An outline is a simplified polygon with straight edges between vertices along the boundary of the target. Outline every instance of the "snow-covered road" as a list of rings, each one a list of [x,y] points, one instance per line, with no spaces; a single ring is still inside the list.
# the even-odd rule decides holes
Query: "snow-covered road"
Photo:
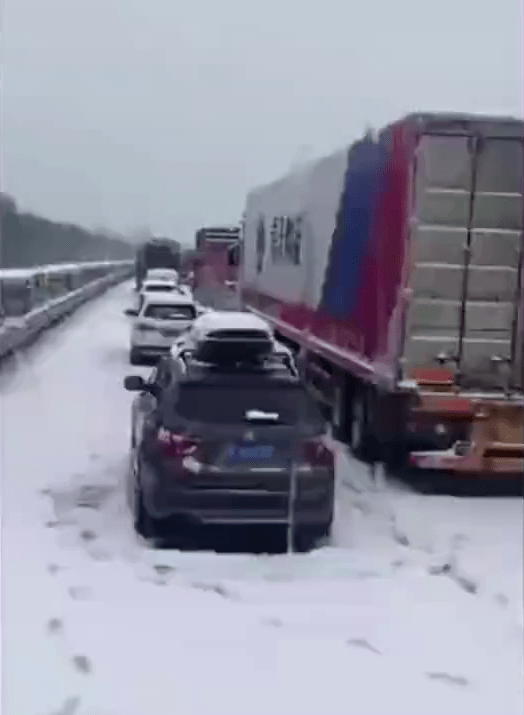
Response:
[[[128,323],[121,312],[130,300],[130,286],[125,284],[83,309],[1,375],[2,565],[3,715],[165,715],[291,713],[442,715],[522,715],[524,698],[522,596],[523,568],[523,516],[521,499],[479,499],[423,496],[389,483],[375,487],[363,466],[339,452],[337,515],[333,544],[308,554],[263,556],[149,550],[133,533],[121,486],[127,467],[130,396],[121,386],[127,372]]]

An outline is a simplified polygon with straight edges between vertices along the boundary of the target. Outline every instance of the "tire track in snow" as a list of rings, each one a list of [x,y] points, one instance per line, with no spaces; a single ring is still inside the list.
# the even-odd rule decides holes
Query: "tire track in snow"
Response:
[[[61,555],[49,557],[48,575],[63,589],[70,610],[51,612],[54,617],[64,615],[62,631],[49,635],[49,639],[67,645],[67,640],[75,630],[74,619],[82,620],[84,608],[86,615],[92,606],[67,591],[92,586],[99,591],[93,594],[93,600],[103,602],[105,586],[103,572],[106,567],[99,559],[125,557],[126,564],[114,564],[125,567],[117,572],[120,576],[127,569],[124,580],[135,577],[137,568],[146,568],[172,590],[144,586],[144,612],[168,601],[176,612],[177,588],[186,587],[191,607],[202,608],[202,615],[214,608],[219,616],[237,608],[219,593],[213,592],[213,586],[229,589],[231,580],[235,580],[242,603],[235,616],[237,620],[250,610],[258,611],[256,592],[252,599],[245,598],[258,588],[256,582],[252,592],[248,584],[258,580],[266,590],[268,601],[264,610],[276,609],[273,614],[269,612],[265,623],[268,640],[282,638],[284,644],[290,631],[292,640],[296,632],[310,648],[326,625],[323,616],[317,616],[316,630],[300,624],[287,623],[282,605],[286,598],[279,600],[279,587],[288,587],[293,581],[302,586],[306,612],[309,595],[308,579],[316,578],[322,582],[320,598],[326,611],[337,604],[337,599],[348,599],[355,584],[357,591],[366,579],[369,593],[387,590],[394,574],[410,576],[410,567],[415,563],[438,562],[437,557],[447,558],[449,549],[439,549],[436,542],[430,543],[433,538],[433,524],[417,524],[421,529],[406,520],[407,512],[397,500],[390,481],[382,488],[345,491],[341,527],[348,527],[348,515],[355,514],[359,520],[381,525],[380,539],[374,541],[373,528],[367,528],[359,535],[355,527],[353,542],[339,543],[334,539],[334,547],[320,550],[310,555],[288,557],[284,555],[273,560],[262,557],[238,559],[207,554],[160,553],[144,548],[133,532],[129,513],[119,511],[123,499],[121,485],[115,478],[120,469],[120,446],[116,438],[114,451],[105,455],[99,439],[86,436],[94,442],[87,445],[85,475],[74,475],[74,470],[83,468],[82,463],[71,468],[71,485],[54,490],[55,495],[61,494],[67,504],[67,491],[74,491],[73,508],[63,510],[60,519],[54,513],[55,524],[47,535],[63,549]],[[352,628],[344,628],[344,618],[341,614],[326,638],[342,644],[351,657],[380,668],[382,663],[388,664],[406,653],[393,642],[387,642],[387,626],[380,629],[366,628],[359,622],[352,621]],[[61,709],[47,715],[77,715],[84,686],[88,690],[99,673],[103,657],[84,630],[84,635],[75,635],[73,645],[93,643],[88,649],[66,647],[64,651],[66,667],[75,674],[78,691],[76,696],[62,701]],[[416,686],[418,666],[420,680],[433,680],[435,688],[461,688],[456,682],[464,665],[471,665],[462,654],[454,660],[450,652],[445,650],[446,658],[430,658],[420,645],[425,661],[412,661],[407,657],[403,665]],[[408,507],[421,513],[430,503],[423,498],[410,500],[406,491]],[[103,484],[110,487],[108,494],[95,509],[96,486]],[[329,596],[330,585],[338,579],[345,579],[345,584],[338,596]],[[86,657],[92,669],[88,672],[77,669],[73,659]],[[432,585],[437,591],[442,587],[446,598],[453,598],[446,590],[446,583],[435,575]],[[363,504],[363,511],[358,516],[348,500],[348,494]],[[381,564],[376,556],[383,553],[385,543],[392,544],[391,555]],[[355,481],[368,479],[366,467],[359,465]],[[109,596],[124,601],[128,594],[118,588]],[[194,584],[205,585],[208,595],[190,591]],[[468,681],[479,686],[479,674],[467,672]],[[57,423],[46,431],[46,439],[53,440],[53,430],[61,426]],[[81,430],[95,430],[90,422],[81,423]],[[82,532],[90,532],[96,535],[96,539],[82,538]],[[101,351],[92,341],[88,349],[96,348],[95,362]],[[349,599],[344,603],[348,610],[357,606]],[[76,560],[72,554],[84,553],[88,558]],[[77,372],[80,380],[85,368],[82,363]],[[96,409],[98,395],[88,404]],[[45,613],[40,623],[49,625]],[[382,658],[372,651],[373,647],[381,652]],[[391,520],[391,510],[395,511],[396,521]],[[402,610],[396,603],[397,614],[402,616]],[[92,454],[103,455],[92,460]],[[108,649],[112,646],[108,640],[105,645]],[[431,539],[425,536],[431,529]],[[374,614],[380,619],[380,609]],[[372,579],[382,579],[375,584]],[[121,429],[120,422],[115,432]]]
[[[78,697],[69,697],[64,700],[59,710],[54,711],[49,715],[75,715],[77,712],[81,704],[81,699]]]
[[[483,546],[473,542],[471,537],[459,531],[468,524],[457,524],[456,531],[446,520],[441,505],[448,503],[450,512],[454,510],[467,516],[475,510],[481,511],[484,498],[446,496],[419,494],[405,484],[391,478],[380,464],[374,467],[360,463],[353,459],[345,445],[334,443],[338,458],[345,467],[340,470],[342,475],[339,481],[340,490],[348,493],[340,496],[365,520],[379,524],[385,536],[389,532],[390,538],[426,570],[429,575],[443,575],[451,579],[460,589],[473,596],[488,596],[497,607],[506,607],[510,601],[508,595],[500,591],[500,583],[491,583],[490,575],[476,576],[469,572],[465,551],[470,544],[473,550]],[[422,527],[406,520],[406,511],[409,519],[417,515],[416,509],[405,509],[411,501],[415,507],[419,503],[421,513],[426,513],[427,517]],[[491,499],[495,506],[498,500]],[[516,604],[522,599],[516,598]]]
[[[98,540],[98,533],[92,528],[82,528],[82,523],[81,513],[87,510],[96,513],[101,509],[103,504],[111,495],[113,489],[105,484],[80,483],[63,489],[53,488],[47,488],[41,491],[42,496],[47,496],[56,519],[46,522],[46,527],[51,527],[59,530],[69,527],[78,529],[79,542],[85,545],[92,558],[100,560],[101,550],[92,551],[92,544]],[[59,617],[52,617],[47,624],[47,631],[49,635],[61,638],[65,657],[74,671],[84,677],[92,674],[94,665],[89,656],[70,647],[67,642],[67,634],[63,619]],[[70,600],[77,602],[84,602],[92,599],[92,590],[86,586],[70,586],[64,588]],[[57,714],[74,714],[81,705],[81,699],[78,695],[66,699]],[[65,569],[57,564],[49,564],[48,569],[49,574],[52,578]],[[83,475],[76,475],[71,482],[84,480]]]

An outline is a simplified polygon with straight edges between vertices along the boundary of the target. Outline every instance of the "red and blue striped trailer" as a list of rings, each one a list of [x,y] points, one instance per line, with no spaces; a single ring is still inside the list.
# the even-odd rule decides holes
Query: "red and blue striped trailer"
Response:
[[[296,349],[310,388],[331,413],[335,431],[348,440],[355,454],[401,462],[408,455],[412,464],[462,473],[520,473],[524,467],[524,402],[522,390],[523,122],[519,119],[453,114],[412,114],[343,149],[248,195],[244,219],[240,274],[240,292],[243,305],[271,322],[280,338]]]

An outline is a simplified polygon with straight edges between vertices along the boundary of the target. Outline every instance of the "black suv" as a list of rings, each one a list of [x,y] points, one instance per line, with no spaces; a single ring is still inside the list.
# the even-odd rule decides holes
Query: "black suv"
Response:
[[[286,360],[268,359],[259,364],[239,365],[214,365],[176,355],[162,358],[146,382],[139,375],[125,378],[125,389],[139,393],[133,402],[131,444],[133,467],[130,471],[128,497],[134,513],[136,530],[148,539],[167,534],[165,528],[174,516],[191,525],[287,524],[293,518],[297,540],[302,544],[310,544],[329,533],[333,518],[334,496],[334,456],[324,443],[326,425],[313,399]]]

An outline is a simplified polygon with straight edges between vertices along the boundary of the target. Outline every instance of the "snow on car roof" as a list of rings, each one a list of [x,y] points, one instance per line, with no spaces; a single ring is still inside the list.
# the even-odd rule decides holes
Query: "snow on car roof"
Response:
[[[175,269],[163,268],[157,269],[150,269],[147,273],[147,277],[153,279],[157,279],[158,278],[163,279],[167,276],[169,280],[171,280],[178,277],[178,273]]]
[[[248,312],[226,311],[212,311],[199,317],[194,323],[195,330],[200,330],[204,332],[208,332],[212,330],[260,330],[265,332],[271,334],[271,328],[264,320]]]

